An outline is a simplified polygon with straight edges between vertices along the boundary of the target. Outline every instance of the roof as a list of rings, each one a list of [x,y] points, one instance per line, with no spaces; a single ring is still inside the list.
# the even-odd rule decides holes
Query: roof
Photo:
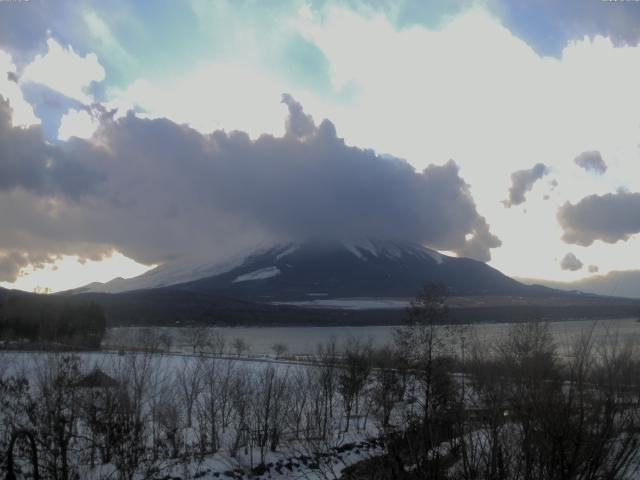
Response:
[[[81,388],[113,388],[118,386],[119,384],[117,381],[105,373],[101,370],[96,368],[77,382],[74,386]]]

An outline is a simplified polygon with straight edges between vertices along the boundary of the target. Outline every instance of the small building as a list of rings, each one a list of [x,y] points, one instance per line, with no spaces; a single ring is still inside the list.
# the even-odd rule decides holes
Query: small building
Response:
[[[98,368],[96,368],[79,380],[75,385],[77,388],[88,389],[107,389],[119,387],[119,382]]]

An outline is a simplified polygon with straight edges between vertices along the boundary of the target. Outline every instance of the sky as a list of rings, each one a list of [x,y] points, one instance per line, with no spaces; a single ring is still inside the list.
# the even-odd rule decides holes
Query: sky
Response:
[[[273,0],[160,0],[152,2],[14,0],[0,4],[0,287],[59,291],[113,278],[136,276],[157,265],[185,258],[219,261],[260,244],[315,239],[350,242],[372,238],[408,241],[488,263],[508,275],[569,282],[621,270],[640,270],[640,2],[580,0],[522,2],[502,0]]]

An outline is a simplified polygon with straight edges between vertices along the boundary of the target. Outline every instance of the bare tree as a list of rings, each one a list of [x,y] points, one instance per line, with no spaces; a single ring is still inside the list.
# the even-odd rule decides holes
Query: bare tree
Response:
[[[213,358],[203,359],[202,370],[201,393],[198,398],[198,409],[199,425],[201,429],[204,443],[208,445],[210,451],[215,453],[221,446],[221,435],[228,425],[231,407],[231,392],[233,377],[233,363],[229,360],[221,360]]]
[[[268,365],[258,373],[254,390],[253,410],[254,426],[253,430],[255,433],[260,453],[260,461],[264,464],[264,457],[267,448],[274,452],[277,448],[281,438],[283,426],[285,422],[288,402],[287,398],[288,386],[285,375],[279,376],[274,365]]]
[[[216,355],[223,355],[225,351],[226,343],[226,339],[223,333],[216,329],[217,330],[210,331],[207,340],[208,344],[208,348],[210,352]]]
[[[249,346],[245,340],[239,337],[234,339],[231,345],[232,348],[236,353],[239,358],[241,356],[243,352],[247,352],[249,350]]]
[[[230,392],[231,405],[233,406],[231,414],[231,423],[234,433],[234,437],[229,446],[230,457],[234,458],[242,445],[248,448],[250,440],[248,436],[251,430],[251,407],[254,394],[252,388],[251,373],[244,368],[239,368],[234,370]]]
[[[271,348],[275,355],[277,360],[283,356],[287,353],[288,349],[287,345],[283,343],[279,342],[273,344]]]
[[[415,402],[420,408],[419,415],[414,417],[412,412],[407,412],[413,456],[417,472],[426,477],[438,478],[442,471],[448,453],[441,448],[436,448],[445,439],[451,435],[452,418],[460,407],[460,400],[457,385],[451,376],[451,355],[450,350],[453,333],[449,327],[448,308],[446,304],[446,288],[436,285],[427,285],[411,303],[407,313],[407,324],[395,331],[395,337],[398,354],[412,371],[418,391],[414,397]]]
[[[181,337],[183,342],[191,349],[193,354],[202,353],[207,348],[207,344],[209,339],[207,327],[201,326],[186,326],[181,329]]]
[[[407,371],[404,367],[404,362],[400,362],[395,359],[395,353],[390,348],[386,347],[376,351],[373,358],[374,374],[374,378],[372,390],[372,398],[374,413],[379,422],[379,426],[383,433],[390,433],[392,414],[396,405],[403,400],[406,387],[406,381]]]
[[[178,368],[176,372],[176,383],[182,399],[186,415],[186,427],[191,428],[193,424],[193,412],[196,401],[201,389],[202,373],[202,362],[187,358],[183,358],[182,363]]]
[[[155,416],[160,432],[160,437],[157,441],[162,446],[166,447],[167,453],[170,458],[177,458],[184,446],[184,439],[183,432],[186,425],[186,421],[182,413],[182,402],[179,394],[173,386],[169,386],[162,391],[162,396],[156,406]]]
[[[354,407],[357,415],[360,396],[368,380],[371,370],[371,349],[352,339],[347,345],[345,350],[342,368],[338,374],[338,383],[337,388],[342,397],[346,420],[345,431],[349,431],[351,417]]]
[[[332,338],[325,344],[319,344],[317,348],[316,362],[318,363],[317,371],[317,384],[318,388],[315,393],[313,414],[315,418],[315,423],[314,427],[321,438],[325,439],[333,428],[334,412],[336,411],[335,398],[337,391],[337,383],[339,362],[336,338]]]
[[[29,419],[34,428],[36,441],[40,448],[41,462],[47,477],[56,480],[67,480],[77,474],[77,457],[71,457],[72,442],[77,439],[76,434],[80,416],[81,404],[77,384],[82,375],[79,356],[75,355],[65,355],[53,354],[48,356],[44,362],[40,362],[37,373],[37,384],[38,394],[31,408],[27,409]]]
[[[129,354],[118,358],[112,367],[114,376],[118,382],[117,397],[117,402],[111,415],[107,437],[112,451],[112,459],[121,480],[132,480],[139,472],[143,473],[151,468],[158,469],[157,459],[148,443],[150,437],[155,438],[155,426],[158,422],[153,413],[159,410],[156,406],[160,392],[158,388],[160,384],[159,369],[154,355],[147,353],[143,354]]]

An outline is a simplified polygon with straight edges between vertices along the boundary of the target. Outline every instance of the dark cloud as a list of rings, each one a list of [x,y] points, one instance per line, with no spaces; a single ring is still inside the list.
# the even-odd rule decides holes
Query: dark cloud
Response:
[[[32,61],[34,56],[46,49],[46,41],[51,33],[65,42],[81,46],[90,38],[83,16],[85,9],[72,0],[59,0],[52,2],[45,0],[21,1],[0,1],[0,49],[9,52],[19,68],[24,66]]]
[[[346,145],[328,119],[317,126],[294,99],[284,96],[289,114],[284,137],[265,135],[252,141],[246,133],[217,131],[207,136],[165,119],[151,120],[129,115],[116,121],[103,114],[101,126],[90,141],[75,138],[55,148],[45,143],[38,129],[13,129],[3,123],[1,149],[18,154],[0,155],[3,183],[0,187],[0,213],[6,221],[0,234],[0,251],[37,252],[41,254],[78,254],[82,257],[103,255],[114,249],[148,265],[187,255],[223,253],[261,239],[349,241],[368,238],[412,241],[483,260],[490,259],[490,249],[501,245],[479,213],[454,161],[418,172],[405,161]]]
[[[509,191],[509,199],[502,202],[507,208],[524,203],[526,199],[525,194],[531,190],[536,181],[540,179],[549,172],[547,168],[543,163],[539,163],[530,169],[517,171],[512,174],[511,177],[512,185]]]
[[[560,265],[562,270],[576,271],[579,270],[583,267],[583,263],[572,253],[567,253],[563,258]]]
[[[609,37],[615,45],[637,45],[640,38],[640,10],[636,1],[580,0],[540,0],[532,1],[488,0],[489,8],[498,15],[507,28],[524,40],[540,54],[559,56],[570,41],[598,35]]]
[[[599,271],[599,267],[595,265],[589,265],[588,268],[589,273],[598,273]]]
[[[398,28],[406,28],[418,24],[431,29],[438,29],[460,13],[480,6],[487,9],[494,15],[515,35],[523,40],[540,55],[550,55],[559,57],[569,42],[599,35],[609,37],[615,45],[637,45],[640,38],[640,10],[636,0],[540,0],[524,1],[502,0],[451,0],[447,1],[423,0],[363,0],[369,7],[382,12],[394,22]],[[324,5],[322,0],[315,1]]]
[[[478,217],[478,219],[474,234],[466,243],[462,248],[458,249],[457,253],[462,256],[472,258],[486,262],[491,260],[490,249],[500,247],[502,243],[499,238],[491,233],[487,224],[483,217]]]
[[[621,191],[614,194],[598,195],[592,195],[583,199],[574,205],[568,202],[558,209],[557,218],[564,231],[562,238],[565,242],[587,246],[597,240],[601,240],[608,243],[615,243],[621,240],[626,241],[634,234],[640,232],[640,193],[633,193]]]
[[[59,256],[40,252],[30,252],[12,251],[4,252],[0,251],[0,281],[12,281],[18,276],[25,267],[30,266],[37,270],[43,268],[47,264],[56,260]]]
[[[602,157],[599,151],[585,151],[576,157],[574,161],[577,165],[587,171],[592,171],[599,174],[603,174],[607,171],[607,166]]]
[[[26,267],[29,263],[28,256],[14,252],[9,252],[11,253],[0,254],[0,281],[12,280],[16,278],[22,268]]]
[[[9,103],[0,96],[0,190],[9,190],[20,187],[41,194],[62,194],[74,197],[78,197],[95,188],[95,184],[100,181],[99,175],[83,162],[77,150],[71,150],[69,155],[61,147],[50,144],[44,140],[41,127],[37,125],[26,128],[14,128],[11,123],[12,113]]]
[[[302,140],[315,133],[316,127],[312,118],[310,115],[304,113],[303,109],[300,103],[296,101],[288,94],[282,94],[282,103],[288,107],[289,113],[289,117],[287,118],[285,128],[286,134],[296,139]]]

